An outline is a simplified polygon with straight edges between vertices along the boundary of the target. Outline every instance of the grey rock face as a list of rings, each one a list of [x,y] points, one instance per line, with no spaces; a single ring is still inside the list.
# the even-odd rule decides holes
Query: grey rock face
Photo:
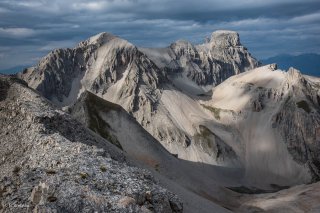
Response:
[[[181,73],[200,86],[216,86],[231,76],[257,67],[259,66],[259,62],[251,56],[245,47],[241,45],[238,33],[231,31],[217,31],[212,33],[211,40],[207,43],[199,45],[194,45],[186,41],[178,41],[170,45],[164,53],[162,49],[142,49],[157,65],[165,70],[170,74],[174,74]],[[160,58],[162,54],[164,58]]]
[[[150,123],[152,115],[155,113],[161,93],[161,84],[166,77],[164,73],[145,55],[141,52],[133,45],[126,41],[108,33],[101,33],[81,43],[73,49],[60,49],[52,52],[39,62],[39,64],[17,75],[28,82],[29,86],[39,91],[45,97],[52,101],[59,106],[67,106],[75,102],[82,92],[87,90],[108,100],[119,104],[136,117],[138,121],[144,126]]]
[[[248,84],[248,93],[251,98],[246,107],[248,111],[252,111],[245,116],[251,117],[254,113],[268,113],[271,119],[270,124],[275,135],[280,135],[276,143],[284,143],[286,148],[295,162],[307,168],[312,177],[311,181],[315,181],[319,180],[320,175],[319,152],[320,154],[319,144],[320,140],[317,137],[317,131],[320,126],[320,103],[318,102],[320,83],[319,79],[315,80],[303,75],[297,69],[290,68],[287,73],[283,72],[278,77],[282,82],[276,86],[258,87],[253,84]],[[270,75],[277,73],[280,74],[279,70],[275,71],[276,63],[266,66]],[[275,75],[274,78],[267,78],[267,80],[272,79],[278,79]],[[258,79],[255,83],[259,83]],[[261,75],[266,74],[261,72]],[[269,121],[266,119],[266,123]]]
[[[1,125],[0,134],[1,139],[0,154],[0,191],[1,211],[8,212],[23,212],[27,211],[42,212],[146,212],[182,212],[182,205],[180,200],[173,194],[156,184],[151,175],[144,170],[128,166],[124,157],[120,150],[108,142],[84,127],[65,113],[57,109],[33,91],[16,79],[0,76],[0,83],[1,98],[0,105],[0,121]],[[147,197],[142,199],[138,197]]]
[[[317,137],[318,131],[320,127],[320,115],[319,88],[319,82],[316,83],[308,80],[297,70],[291,67],[288,73],[288,81],[285,89],[289,91],[288,95],[283,99],[281,110],[273,116],[273,127],[277,129],[286,143],[288,150],[296,161],[302,164],[308,165],[313,176],[313,181],[320,179],[320,161],[319,157],[320,149],[319,145],[320,141]]]
[[[158,90],[159,84],[164,77],[155,65],[142,53],[134,46],[128,42],[110,34],[106,33],[101,33],[81,43],[73,49],[58,49],[51,52],[39,62],[39,64],[26,70],[17,76],[28,82],[29,86],[39,91],[45,97],[61,106],[65,106],[71,104],[75,101],[80,90],[88,90],[100,95],[104,95],[108,89],[122,78],[126,70],[128,71],[124,85],[113,95],[119,98],[126,97],[131,99],[127,106],[133,111],[137,111],[139,107],[139,99],[145,99],[151,106],[158,95]],[[141,84],[147,85],[149,96],[139,93]]]
[[[53,51],[41,60],[37,66],[24,70],[19,76],[30,84],[34,88],[43,94],[47,94],[44,96],[49,99],[55,98],[62,103],[63,97],[67,97],[71,91],[72,83],[73,79],[79,75],[84,71],[85,58],[83,55],[84,53],[82,49],[77,50],[71,49],[58,49]]]
[[[200,132],[193,137],[195,143],[199,145],[203,151],[203,152],[208,154],[218,162],[222,162],[232,160],[236,160],[237,156],[233,149],[231,147],[224,143],[225,142],[206,127],[201,125],[200,126]]]
[[[212,33],[211,38],[211,40],[210,40],[213,46],[218,47],[224,47],[237,46],[241,46],[240,42],[239,35],[237,32],[231,31],[226,31],[220,30]]]

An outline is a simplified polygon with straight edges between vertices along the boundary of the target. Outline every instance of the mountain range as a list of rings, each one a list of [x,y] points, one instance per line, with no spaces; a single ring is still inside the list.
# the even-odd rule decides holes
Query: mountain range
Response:
[[[273,63],[277,63],[280,69],[284,70],[288,70],[290,67],[294,67],[299,70],[303,73],[307,75],[315,76],[320,77],[320,71],[319,73],[320,67],[320,54],[310,53],[308,54],[293,55],[285,54],[279,55],[265,59],[261,60],[262,63],[267,64]]]
[[[144,48],[138,47],[123,39],[109,33],[100,33],[80,43],[72,49],[56,49],[40,60],[36,66],[28,68],[14,76],[1,76],[0,93],[2,127],[1,132],[3,147],[0,152],[7,156],[1,165],[5,172],[0,173],[3,202],[2,206],[9,212],[14,212],[14,206],[8,205],[16,199],[13,194],[6,193],[12,188],[18,191],[17,197],[33,209],[56,211],[85,212],[85,209],[118,212],[241,212],[274,211],[303,212],[307,201],[311,213],[319,209],[317,190],[319,186],[320,168],[319,148],[320,138],[320,78],[302,74],[294,68],[284,71],[278,69],[277,64],[261,65],[241,43],[238,33],[231,31],[215,31],[205,44],[195,45],[185,40],[179,40],[164,48]],[[75,203],[68,202],[71,196],[67,192],[77,191],[79,196],[73,198]],[[6,187],[7,175],[14,181]],[[14,146],[31,152],[14,151]],[[67,182],[58,182],[63,176]]]

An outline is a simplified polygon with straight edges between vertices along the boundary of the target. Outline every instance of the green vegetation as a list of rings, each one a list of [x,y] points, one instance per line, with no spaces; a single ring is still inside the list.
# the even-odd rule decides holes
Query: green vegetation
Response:
[[[207,138],[211,136],[212,135],[214,134],[205,126],[201,125],[198,127],[200,128],[200,132],[199,135],[204,138]]]
[[[220,118],[220,113],[222,110],[222,109],[209,106],[202,104],[201,105],[206,109],[207,109],[213,113],[214,117],[218,120],[220,120],[221,116]]]
[[[18,172],[22,169],[18,166],[15,166],[13,169],[13,173],[17,173],[15,174],[20,173]]]
[[[79,174],[82,179],[87,179],[89,175],[87,173],[83,172],[79,173]]]
[[[46,199],[50,202],[54,202],[58,199],[54,196],[50,196]]]
[[[198,134],[194,135],[195,140],[200,142],[201,143],[205,143],[209,148],[213,148],[212,147],[210,136],[214,136],[214,134],[206,127],[202,125],[199,126],[200,132],[201,133],[196,133]]]
[[[300,108],[304,110],[306,111],[304,112],[310,113],[311,111],[311,110],[308,104],[305,100],[303,100],[301,101],[296,103],[298,108]]]
[[[154,166],[156,171],[159,172],[160,172],[159,169],[160,165],[158,164],[157,164]]]
[[[46,170],[46,172],[49,176],[50,175],[56,174],[56,171],[51,169],[47,169],[49,170]]]
[[[107,168],[103,165],[100,166],[100,171],[102,172],[106,172],[107,170]]]

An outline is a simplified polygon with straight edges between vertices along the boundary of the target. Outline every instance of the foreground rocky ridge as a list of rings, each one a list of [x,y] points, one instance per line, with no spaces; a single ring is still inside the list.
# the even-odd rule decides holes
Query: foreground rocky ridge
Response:
[[[118,148],[93,133],[74,120],[67,114],[57,109],[19,80],[10,77],[0,76],[0,119],[1,127],[0,131],[1,143],[0,198],[1,202],[0,209],[5,212],[20,212],[24,211],[47,212],[89,212],[93,211],[112,212],[182,212],[182,203],[176,196],[158,185],[147,171],[128,166],[124,156]]]

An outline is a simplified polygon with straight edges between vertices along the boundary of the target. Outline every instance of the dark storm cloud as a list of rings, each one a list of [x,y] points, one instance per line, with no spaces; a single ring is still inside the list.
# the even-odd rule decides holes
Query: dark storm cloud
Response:
[[[241,19],[246,19],[256,17],[269,17],[286,18],[290,18],[315,12],[320,9],[320,1],[310,2],[303,2],[305,1],[291,3],[287,2],[283,3],[280,1],[273,3],[271,1],[270,5],[260,4],[255,5],[253,0],[252,2],[253,5],[249,5],[245,4],[244,6],[240,5],[236,8],[232,7],[228,8],[224,7],[217,7],[212,3],[208,3],[201,6],[194,5],[194,6],[187,7],[183,10],[179,11],[179,5],[169,6],[171,7],[164,11],[157,11],[145,12],[141,11],[140,16],[146,18],[150,17],[157,18],[166,18],[180,20],[194,20],[203,23],[214,21],[236,20]],[[226,0],[224,4],[229,4]]]
[[[187,39],[195,43],[199,43],[215,29],[227,29],[239,31],[242,41],[256,57],[261,58],[283,53],[289,53],[320,52],[320,42],[318,36],[320,32],[320,0],[271,0],[267,1],[257,0],[197,0],[116,0],[102,1],[68,0],[0,0],[0,69],[16,66],[34,64],[42,56],[52,49],[62,47],[72,47],[82,40],[102,31],[107,31],[120,36],[135,44],[142,46],[166,46],[178,39]]]

